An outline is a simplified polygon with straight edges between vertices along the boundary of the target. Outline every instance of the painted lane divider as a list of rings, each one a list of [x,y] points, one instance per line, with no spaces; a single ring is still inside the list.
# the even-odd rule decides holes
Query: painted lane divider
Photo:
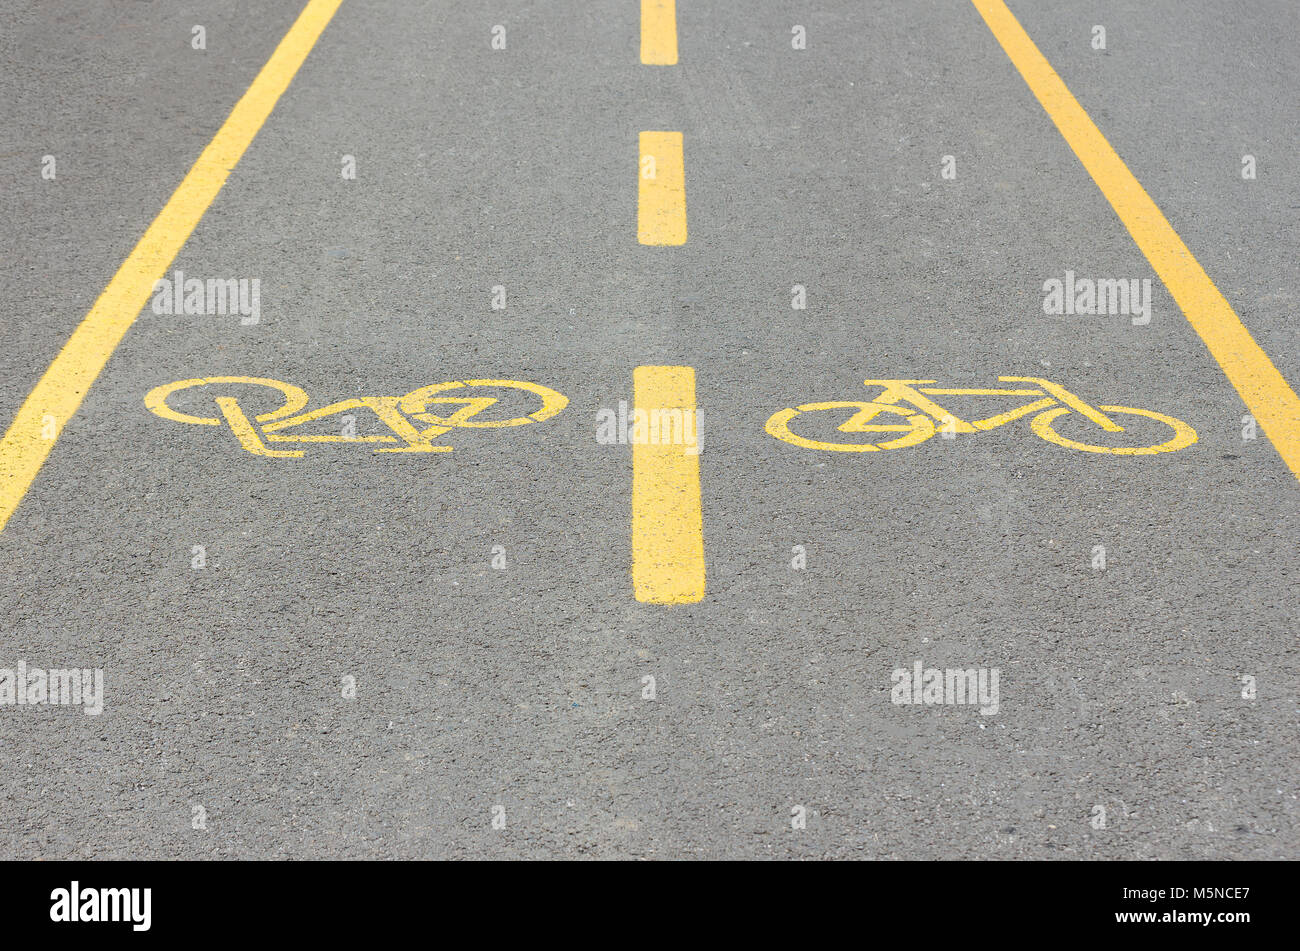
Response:
[[[1030,89],[1117,214],[1174,299],[1293,474],[1300,480],[1300,399],[1257,343],[1174,229],[1015,18],[1002,0],[971,0]]]
[[[659,131],[643,131],[639,136],[638,239],[642,245],[675,246],[686,244],[687,233],[683,135],[679,132]]]
[[[4,528],[41,468],[64,425],[72,418],[114,351],[151,296],[155,281],[162,278],[283,94],[343,0],[310,0],[232,111],[17,412],[0,445],[0,531]]]
[[[698,429],[692,445],[668,440],[634,442],[632,450],[633,471],[631,545],[634,594],[638,601],[651,604],[683,604],[701,601],[705,592],[705,569],[699,461],[699,438]],[[681,366],[639,366],[633,372],[634,408],[650,417],[676,414],[696,417],[694,368]]]
[[[641,0],[641,63],[647,65],[675,65],[678,61],[678,48],[675,6],[675,0]]]

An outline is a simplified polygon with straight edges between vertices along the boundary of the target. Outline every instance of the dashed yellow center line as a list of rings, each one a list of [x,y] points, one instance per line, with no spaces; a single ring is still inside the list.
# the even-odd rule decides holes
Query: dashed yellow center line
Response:
[[[114,351],[150,297],[155,281],[161,279],[282,95],[343,0],[310,0],[243,96],[81,322],[17,412],[0,445],[0,531],[5,527],[52,449],[59,432],[73,416]]]
[[[675,65],[678,61],[678,49],[675,7],[675,0],[641,0],[641,63],[648,65]]]
[[[644,245],[673,246],[686,244],[687,233],[683,135],[679,132],[661,131],[643,131],[639,138],[638,203],[638,241]]]
[[[1003,0],[971,0],[1052,121],[1101,190],[1182,311],[1294,475],[1300,480],[1300,400],[1158,208],[1020,25]]]
[[[699,431],[689,446],[685,440],[633,441],[633,469],[631,545],[634,595],[640,602],[654,604],[683,604],[701,601],[705,592],[705,569],[699,462]],[[634,413],[644,412],[647,417],[676,415],[696,421],[695,370],[682,366],[641,366],[634,369]]]

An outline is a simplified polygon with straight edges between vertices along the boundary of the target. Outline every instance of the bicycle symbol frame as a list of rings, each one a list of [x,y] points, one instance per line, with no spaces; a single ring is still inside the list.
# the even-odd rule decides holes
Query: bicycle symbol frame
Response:
[[[481,379],[435,383],[399,396],[354,397],[303,413],[311,397],[299,387],[273,379],[235,376],[183,380],[158,386],[145,395],[145,406],[162,418],[193,425],[228,425],[244,449],[253,454],[278,458],[301,458],[305,451],[270,449],[266,443],[403,443],[374,449],[375,453],[414,453],[451,452],[453,446],[432,444],[432,440],[460,428],[507,428],[547,420],[562,411],[568,404],[567,396],[538,384],[518,380]],[[167,401],[173,394],[192,388],[231,384],[255,385],[278,390],[284,401],[281,408],[250,418],[235,396],[214,396],[221,417],[200,417],[177,411]],[[390,430],[391,435],[338,435],[322,434],[286,435],[283,431],[352,409],[370,410]],[[497,396],[452,394],[458,390],[488,387],[506,388],[527,391],[540,399],[542,407],[528,415],[501,420],[481,420],[474,418],[500,401]],[[460,404],[450,415],[442,416],[430,411],[432,404]],[[412,419],[427,426],[419,429]]]
[[[772,436],[790,444],[811,449],[844,452],[861,452],[905,448],[921,444],[939,431],[956,435],[990,430],[1034,413],[1030,429],[1042,439],[1060,446],[1086,452],[1122,455],[1146,455],[1180,450],[1198,441],[1196,432],[1181,420],[1148,410],[1116,405],[1092,406],[1062,386],[1044,378],[999,375],[998,382],[1035,384],[1037,388],[996,389],[927,387],[937,380],[867,379],[863,385],[883,387],[883,391],[872,400],[815,402],[781,410],[769,417],[764,429]],[[1091,445],[1061,436],[1052,426],[1058,418],[1071,413],[1078,413],[1108,433],[1124,433],[1124,428],[1107,414],[1134,415],[1159,421],[1173,430],[1173,437],[1156,445],[1136,447]],[[836,429],[843,433],[901,433],[898,437],[873,443],[829,442],[800,436],[789,425],[803,414],[846,409],[858,410]],[[1010,396],[1037,397],[1034,401],[985,419],[963,420],[940,406],[930,396]],[[904,418],[900,422],[883,424],[873,422],[882,412]]]

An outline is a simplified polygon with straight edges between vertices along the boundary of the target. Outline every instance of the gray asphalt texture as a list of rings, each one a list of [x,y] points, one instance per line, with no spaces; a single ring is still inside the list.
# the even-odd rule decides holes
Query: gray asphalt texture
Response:
[[[1149,327],[1120,316],[1044,316],[1041,284],[1059,276],[1156,277],[970,3],[679,3],[680,65],[641,66],[637,4],[622,2],[345,2],[173,265],[192,276],[260,278],[263,318],[140,315],[0,538],[0,665],[103,667],[106,711],[0,707],[0,858],[1293,858],[1297,855],[1298,485],[1266,438],[1242,441],[1244,405],[1157,278]],[[284,35],[299,3],[9,4],[0,13],[3,96],[0,408],[7,422]],[[1296,325],[1300,7],[1291,1],[1013,2],[1008,4],[1292,385],[1300,381]],[[571,405],[548,423],[452,435],[449,455],[374,455],[360,446],[312,446],[300,461],[250,456],[225,428],[178,425],[149,413],[142,396],[162,382],[219,375],[270,377],[306,388],[314,404],[468,378],[517,378],[559,389]],[[1201,438],[1188,450],[1147,457],[1084,455],[1035,439],[1025,420],[985,433],[878,454],[820,453],[775,441],[762,428],[774,411],[814,400],[866,399],[865,378],[933,378],[948,386],[995,386],[999,375],[1047,376],[1091,402],[1145,407],[1187,421]],[[697,372],[708,593],[698,605],[641,605],[629,580],[630,450],[595,442],[596,412],[630,399],[634,366],[688,364]],[[684,133],[690,242],[675,249],[636,242],[637,133],[660,128]],[[892,670],[925,666],[1000,668],[1001,710],[891,704]],[[790,49],[791,25],[807,27],[808,49]],[[193,24],[207,27],[207,51],[189,48]],[[1241,180],[1244,153],[1257,156],[1258,180]],[[958,179],[940,178],[942,155],[956,155]],[[793,284],[807,286],[807,310],[790,308]],[[1107,50],[1090,48],[1092,25],[1106,25]],[[40,178],[45,153],[57,155],[57,180]],[[356,155],[357,180],[341,179],[342,155]],[[507,50],[489,47],[496,23],[507,26]]]

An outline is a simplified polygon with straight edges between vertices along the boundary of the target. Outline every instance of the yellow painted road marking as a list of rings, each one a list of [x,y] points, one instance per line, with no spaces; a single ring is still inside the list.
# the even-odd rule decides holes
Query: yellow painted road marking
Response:
[[[678,61],[678,53],[675,0],[641,0],[641,63],[648,65],[675,65]]]
[[[705,594],[705,570],[697,432],[695,446],[641,441],[633,443],[632,530],[632,571],[635,597],[641,602],[655,604],[678,604],[699,602]],[[634,369],[634,408],[650,414],[657,410],[677,410],[695,417],[695,375],[692,367],[672,366],[642,366]]]
[[[681,132],[645,131],[639,137],[638,239],[641,244],[667,246],[683,245],[687,239],[683,138]]]
[[[87,392],[152,294],[154,282],[163,276],[301,66],[343,0],[310,0],[243,96],[17,412],[0,445],[0,531],[5,527],[52,449],[58,432],[75,414]]]
[[[267,378],[243,377],[214,377],[183,380],[157,386],[144,396],[145,405],[159,417],[187,424],[221,425],[217,417],[198,417],[178,411],[167,402],[173,394],[189,389],[235,385],[266,387],[281,392],[285,402],[279,409],[257,415],[251,422],[236,398],[210,393],[242,446],[251,453],[286,458],[302,458],[302,450],[268,451],[260,435],[269,442],[357,444],[406,441],[405,448],[377,448],[374,453],[451,452],[452,446],[432,446],[429,441],[459,428],[499,430],[548,420],[568,406],[568,398],[555,390],[527,381],[499,379],[477,379],[429,384],[402,396],[353,397],[301,413],[310,400],[306,391],[294,385]],[[355,409],[369,409],[394,435],[301,434],[281,435],[283,430],[299,427]],[[497,420],[480,420],[472,418],[500,402],[498,396],[438,395],[477,387],[513,389],[528,392],[540,399],[542,407],[526,416]],[[460,407],[447,416],[437,415],[428,410],[432,404]],[[419,431],[404,414],[430,426]]]
[[[1003,0],[971,0],[1048,115],[1114,209],[1191,324],[1294,475],[1300,480],[1300,400],[1250,333],[1161,212],[1014,17]]]
[[[912,384],[932,383],[936,380],[867,379],[864,385],[884,387],[873,401],[834,401],[810,403],[777,411],[769,419],[765,427],[767,433],[793,445],[811,449],[858,453],[917,446],[942,430],[945,438],[991,430],[1034,414],[1030,427],[1041,438],[1064,447],[1102,454],[1145,455],[1176,451],[1198,442],[1196,432],[1182,420],[1147,410],[1121,406],[1092,406],[1060,385],[1044,378],[999,376],[999,382],[1026,382],[1039,384],[1040,389],[924,387],[916,388]],[[1174,436],[1162,443],[1143,447],[1095,446],[1064,438],[1053,430],[1051,422],[1073,411],[1108,433],[1125,433],[1125,429],[1100,411],[1109,410],[1156,420],[1173,430]],[[843,434],[901,432],[906,435],[878,443],[831,442],[800,436],[789,425],[801,415],[834,410],[839,417],[848,409],[857,410],[835,429]],[[1042,397],[989,418],[967,421],[960,419],[925,395],[938,395]],[[906,418],[907,423],[895,422],[880,424],[873,422],[882,411]]]

